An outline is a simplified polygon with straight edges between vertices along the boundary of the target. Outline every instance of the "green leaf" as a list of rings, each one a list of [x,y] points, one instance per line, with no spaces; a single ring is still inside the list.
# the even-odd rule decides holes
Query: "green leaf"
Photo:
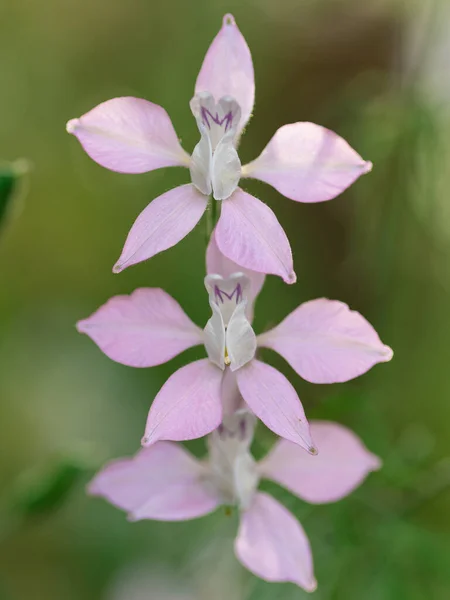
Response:
[[[23,160],[19,160],[12,163],[0,163],[0,228],[2,228],[7,221],[10,213],[14,198],[17,196],[17,192],[20,184],[20,180],[24,174],[28,171],[28,164]]]
[[[22,518],[42,516],[59,508],[67,499],[70,494],[80,483],[91,470],[89,465],[84,461],[77,458],[66,457],[62,458],[53,465],[40,472],[36,471],[29,473],[19,481],[12,495],[12,501],[11,512]]]

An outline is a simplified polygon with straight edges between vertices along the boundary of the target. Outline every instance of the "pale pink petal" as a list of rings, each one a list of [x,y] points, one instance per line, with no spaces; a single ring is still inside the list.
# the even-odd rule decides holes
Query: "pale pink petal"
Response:
[[[185,237],[195,226],[202,216],[206,209],[208,197],[202,194],[191,184],[186,184],[171,190],[153,200],[140,214],[131,228],[121,255],[113,270],[117,273],[132,265],[148,259],[161,252],[175,245]]]
[[[293,260],[290,245],[286,235],[272,210],[258,199],[238,188],[231,197],[222,202],[221,215],[215,231],[215,239],[220,252],[232,261],[245,268],[262,273],[278,275],[287,283],[291,284],[296,282],[296,276],[293,270]]]
[[[168,440],[179,441],[195,439],[203,436],[209,433],[219,426],[222,417],[221,392],[222,371],[207,359],[203,359],[180,368],[168,379],[159,392],[153,402],[148,416],[145,433],[142,443],[146,447],[160,440]]]
[[[162,289],[136,289],[132,294],[113,297],[88,318],[77,323],[78,332],[87,334],[109,358],[125,365],[136,367],[148,367],[162,364],[188,348],[203,343],[202,330],[193,323],[174,299]]]
[[[235,543],[235,552],[238,559],[246,568],[262,579],[272,582],[292,582],[309,592],[315,591],[317,585],[313,571],[313,562],[311,548],[307,537],[301,525],[287,509],[266,493],[257,493],[254,498],[251,507],[242,513],[239,530]]]
[[[285,125],[278,130],[258,158],[242,168],[242,176],[259,179],[270,184],[282,194],[290,199],[302,202],[320,202],[334,198],[345,190],[360,176],[370,171],[372,164],[363,160],[344,139],[328,129],[308,122]]]
[[[321,298],[302,304],[283,320],[277,327],[258,337],[258,345],[271,348],[283,356],[302,378],[313,383],[331,383],[348,381],[366,372],[377,363],[391,360],[393,353],[390,347],[383,344],[375,330],[360,313],[351,310],[345,303]]]
[[[239,104],[230,96],[224,96],[217,101],[210,92],[201,92],[193,97],[190,102],[190,107],[201,133],[203,126],[211,144],[211,151],[215,154],[220,143],[223,138],[228,136],[230,141],[235,140],[236,134],[241,117],[241,110]]]
[[[336,423],[321,421],[310,421],[311,432],[318,450],[318,455],[313,457],[307,454],[298,446],[285,440],[280,440],[258,466],[261,476],[275,481],[309,503],[324,503],[336,501],[346,496],[359,486],[370,472],[380,468],[382,462],[375,455],[368,451],[358,436],[346,427]]]
[[[237,188],[241,174],[241,163],[236,149],[234,144],[233,133],[235,133],[231,130],[223,136],[214,152],[211,173],[211,177],[213,192],[213,198],[216,200],[223,200],[229,198]]]
[[[221,312],[217,304],[209,302],[213,313],[206,325],[203,332],[204,342],[205,347],[209,360],[222,370],[225,368],[226,331]]]
[[[271,366],[254,359],[236,372],[239,390],[244,400],[257,417],[270,429],[279,436],[298,444],[312,454],[316,452],[311,436],[308,422],[302,405],[295,390],[285,376]]]
[[[170,119],[163,108],[146,100],[130,97],[120,97],[102,103],[78,119],[73,119],[67,123],[67,131],[75,135],[89,156],[99,164],[111,170],[123,173],[141,173],[168,166],[189,166],[189,156],[181,147]]]
[[[216,274],[220,275],[224,278],[229,278],[233,273],[242,272],[250,279],[250,284],[247,296],[247,314],[251,322],[253,314],[253,305],[264,283],[265,275],[241,266],[226,257],[219,249],[216,242],[214,230],[211,236],[207,249],[206,256],[206,268],[208,274]]]
[[[212,155],[211,142],[206,128],[204,124],[198,123],[201,138],[193,150],[190,162],[190,170],[191,180],[194,186],[204,195],[209,196],[212,191],[211,175]]]
[[[246,306],[245,300],[237,305],[226,330],[226,346],[228,353],[230,364],[230,370],[235,371],[241,368],[254,358],[257,346],[256,336],[245,314]]]
[[[98,473],[90,484],[88,490],[90,494],[103,497],[116,506],[126,511],[132,520],[151,519],[169,521],[186,520],[202,516],[211,512],[219,505],[219,498],[203,484],[205,467],[181,446],[167,442],[161,442],[149,448],[142,449],[135,457],[116,460],[108,464]]]
[[[242,273],[237,272],[225,279],[219,274],[207,275],[204,279],[205,287],[208,293],[210,304],[216,304],[220,311],[223,321],[224,327],[228,326],[238,304],[247,302],[248,293],[250,285],[249,279]]]
[[[230,96],[237,100],[242,112],[238,130],[238,134],[242,131],[250,117],[253,109],[255,90],[253,65],[250,51],[246,42],[239,30],[232,15],[227,14],[224,18],[222,27],[209,48],[204,60],[195,85],[195,93],[210,92],[217,103],[224,96]]]

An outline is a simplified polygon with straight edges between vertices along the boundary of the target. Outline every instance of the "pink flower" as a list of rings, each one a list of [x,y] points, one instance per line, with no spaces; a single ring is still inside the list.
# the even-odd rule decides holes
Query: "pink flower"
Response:
[[[118,272],[175,245],[195,227],[206,209],[210,195],[217,201],[221,201],[221,212],[216,231],[217,243],[222,253],[242,267],[263,273],[279,275],[290,284],[296,280],[290,246],[284,231],[270,208],[238,187],[240,178],[255,178],[267,182],[288,198],[302,202],[320,202],[336,197],[371,167],[338,135],[320,126],[307,122],[285,125],[278,130],[258,158],[242,167],[237,152],[240,136],[252,113],[255,89],[252,59],[249,49],[232,16],[225,15],[221,29],[208,50],[195,85],[195,96],[189,103],[202,137],[190,157],[182,148],[169,117],[163,108],[145,100],[131,97],[116,98],[102,103],[81,117],[68,122],[67,130],[76,136],[90,157],[105,168],[124,173],[141,173],[164,167],[181,166],[189,168],[192,183],[180,186],[156,198],[141,214],[132,227],[114,271]]]
[[[380,460],[366,449],[358,437],[344,426],[328,422],[316,421],[311,423],[312,432],[320,450],[318,456],[313,457],[305,453],[296,445],[284,440],[278,441],[266,457],[259,463],[255,462],[249,450],[253,434],[254,418],[248,413],[242,411],[224,419],[224,423],[208,438],[209,454],[206,460],[200,462],[179,445],[168,442],[160,442],[149,448],[142,449],[134,458],[120,459],[109,464],[93,479],[88,490],[91,494],[103,497],[116,506],[126,511],[130,520],[152,519],[163,521],[174,521],[192,519],[208,514],[221,505],[237,505],[240,512],[240,524],[235,543],[235,555],[246,568],[267,581],[290,581],[310,592],[316,588],[310,544],[301,525],[288,510],[271,496],[257,490],[260,478],[273,480],[307,502],[318,504],[337,501],[352,492],[370,472],[380,468]]]
[[[78,323],[78,331],[88,334],[106,355],[117,362],[134,367],[150,367],[166,362],[189,347],[204,344],[208,358],[196,361],[181,368],[168,379],[155,398],[149,412],[143,444],[148,446],[159,440],[181,441],[201,437],[216,429],[221,422],[223,411],[221,397],[224,375],[229,371],[235,375],[233,379],[247,406],[269,428],[278,435],[300,445],[311,453],[315,452],[304,410],[294,388],[281,372],[255,358],[257,347],[270,347],[283,356],[300,376],[313,383],[330,383],[347,381],[360,375],[377,363],[391,360],[392,350],[383,344],[370,324],[358,313],[339,301],[320,299],[302,304],[275,328],[257,337],[251,325],[253,303],[265,277],[256,272],[232,273],[236,266],[220,254],[213,237],[208,248],[207,259],[209,273],[221,269],[228,277],[210,273],[205,279],[212,315],[203,331],[190,320],[177,302],[161,289],[138,289],[129,296],[118,296],[111,299],[90,317]]]

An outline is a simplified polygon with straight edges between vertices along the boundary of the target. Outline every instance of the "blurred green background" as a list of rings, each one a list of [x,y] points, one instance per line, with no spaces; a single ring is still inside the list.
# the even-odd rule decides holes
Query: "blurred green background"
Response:
[[[113,96],[134,95],[165,106],[186,149],[191,152],[199,136],[188,106],[201,61],[226,12],[232,12],[252,51],[256,78],[256,107],[239,152],[243,164],[256,156],[281,124],[303,120],[315,121],[340,133],[375,168],[336,200],[311,206],[290,202],[262,183],[247,181],[243,186],[274,208],[293,246],[298,283],[290,287],[270,276],[256,306],[256,332],[278,322],[299,303],[320,296],[341,299],[365,315],[395,352],[394,360],[345,385],[319,386],[306,383],[270,352],[265,357],[291,377],[309,417],[333,419],[351,426],[384,462],[384,468],[347,499],[334,505],[310,507],[274,486],[273,493],[298,516],[311,540],[319,586],[314,597],[321,600],[442,600],[450,598],[450,370],[450,269],[449,135],[450,65],[448,60],[450,12],[449,2],[374,0],[231,0],[154,2],[142,0],[0,0],[0,158],[6,160],[27,159],[31,170],[19,183],[7,227],[0,232],[0,600],[116,600],[175,599],[298,600],[308,595],[291,584],[266,584],[249,574],[232,558],[232,543],[238,517],[220,511],[205,519],[175,524],[144,522],[129,524],[119,510],[85,495],[84,485],[105,460],[137,451],[150,402],[166,378],[189,359],[203,354],[194,349],[162,366],[141,371],[110,362],[87,337],[76,334],[74,324],[112,296],[142,286],[163,287],[179,301],[191,318],[203,327],[210,313],[204,288],[204,228],[200,226],[176,247],[117,276],[111,272],[132,222],[151,199],[189,178],[186,170],[168,169],[137,176],[119,175],[96,166],[65,131],[65,122]],[[260,427],[256,453],[269,446],[273,438]],[[189,444],[194,453],[203,453],[203,441]],[[54,496],[41,497],[46,485]]]

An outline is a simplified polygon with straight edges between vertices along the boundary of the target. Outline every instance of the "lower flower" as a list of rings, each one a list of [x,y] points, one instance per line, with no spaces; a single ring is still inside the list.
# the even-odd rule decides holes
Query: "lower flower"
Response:
[[[152,519],[162,521],[175,521],[193,519],[210,513],[221,505],[235,505],[239,509],[240,523],[235,542],[235,555],[246,568],[262,579],[273,582],[292,582],[309,592],[316,588],[310,544],[302,526],[286,508],[271,496],[257,490],[260,479],[265,478],[274,481],[302,499],[315,504],[334,502],[346,496],[364,480],[368,473],[380,467],[380,460],[366,449],[358,437],[343,425],[322,421],[311,421],[311,431],[319,450],[318,456],[310,456],[297,445],[286,440],[279,440],[262,461],[256,463],[250,452],[255,420],[249,412],[243,410],[225,417],[223,422],[208,438],[208,456],[203,460],[197,460],[178,443],[160,442],[139,451],[135,457],[116,460],[107,465],[96,476],[89,486],[89,494],[103,497],[116,506],[126,511],[130,520]]]

